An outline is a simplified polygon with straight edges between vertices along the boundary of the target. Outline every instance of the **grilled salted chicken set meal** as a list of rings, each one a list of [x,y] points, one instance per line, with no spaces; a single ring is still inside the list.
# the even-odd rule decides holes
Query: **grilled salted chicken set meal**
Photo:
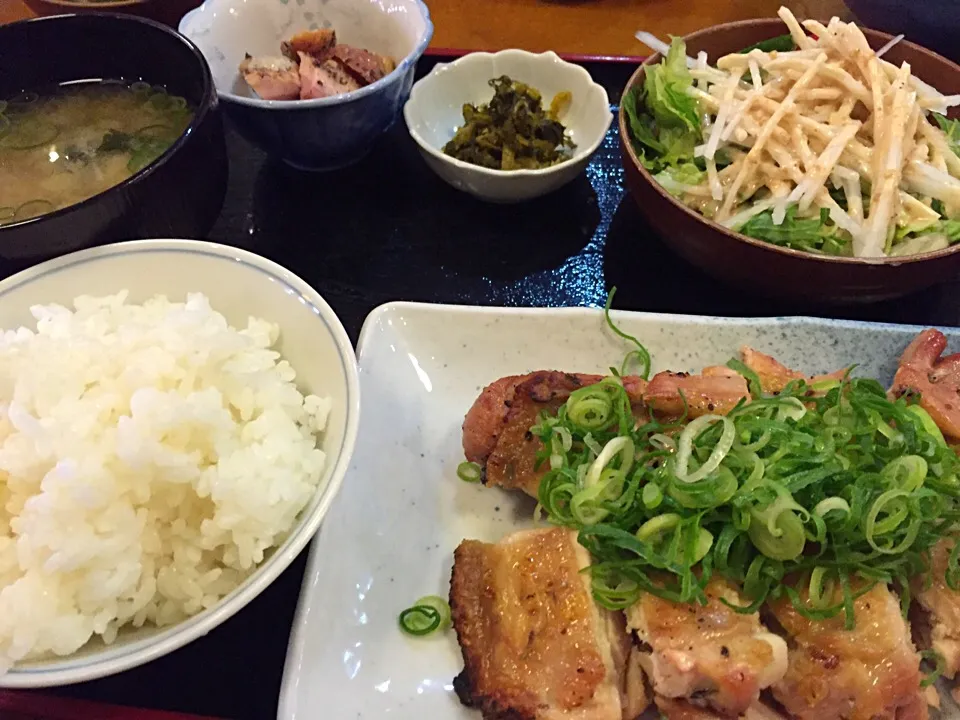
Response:
[[[607,316],[609,327],[635,347],[609,375],[584,374],[557,357],[548,369],[488,380],[463,421],[460,480],[535,498],[535,525],[488,543],[467,538],[454,550],[450,587],[424,587],[422,599],[400,598],[395,633],[417,638],[453,628],[464,666],[451,685],[461,703],[488,720],[632,720],[654,711],[668,718],[778,718],[866,720],[927,718],[932,708],[951,706],[960,653],[960,354],[944,356],[948,339],[937,329],[925,329],[902,351],[891,386],[857,372],[857,360],[812,377],[748,346],[725,365],[650,373],[655,359]],[[81,652],[92,658],[146,630],[181,626],[197,637],[250,601],[310,541],[346,470],[358,421],[356,361],[337,318],[309,286],[266,260],[238,255],[264,278],[263,313],[212,285],[136,295],[137,279],[117,291],[68,282],[78,268],[137,251],[117,244],[25,271],[3,283],[4,301],[53,272],[63,274],[67,295],[29,301],[8,316],[0,344],[0,671],[14,678]],[[901,39],[873,49],[856,24],[799,20],[783,8],[786,34],[717,58],[646,38],[664,53],[622,97],[628,149],[681,210],[744,236],[812,256],[871,262],[948,252],[960,235],[960,99],[884,58]],[[0,238],[136,182],[174,156],[205,111],[198,104],[147,78],[25,89],[0,101]],[[578,103],[590,94],[510,72],[482,78],[479,94],[459,99],[435,160],[484,173],[486,180],[545,178],[586,151]],[[268,113],[331,111],[372,96],[411,65],[392,48],[342,43],[335,28],[291,29],[273,52],[229,57],[236,84],[222,98]],[[162,252],[182,252],[185,263],[205,263],[219,246],[184,241]],[[314,367],[297,341],[310,332],[330,335]],[[295,323],[278,310],[284,302],[296,309]],[[73,680],[121,670],[115,665]],[[409,640],[409,653],[431,640]],[[325,329],[305,331],[320,316]],[[143,660],[176,648],[174,641]],[[456,62],[433,74],[458,72]]]

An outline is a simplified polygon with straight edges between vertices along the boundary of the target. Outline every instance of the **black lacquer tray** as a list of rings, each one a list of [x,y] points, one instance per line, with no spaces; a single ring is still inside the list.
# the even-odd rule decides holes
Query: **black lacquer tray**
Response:
[[[320,291],[337,312],[354,341],[367,314],[384,301],[401,300],[488,305],[557,306],[603,304],[610,286],[618,286],[615,305],[625,309],[727,316],[810,315],[889,322],[943,325],[960,325],[960,286],[954,282],[905,299],[863,307],[828,309],[782,304],[754,295],[749,287],[731,288],[717,283],[670,253],[643,220],[633,200],[625,194],[616,122],[584,175],[551,196],[515,206],[488,205],[449,187],[426,167],[401,120],[360,165],[327,174],[304,173],[268,159],[227,125],[230,179],[225,206],[208,239],[257,252],[290,268]],[[306,557],[306,552],[260,597],[210,635],[166,657],[121,675],[54,691],[63,696],[244,720],[274,718],[286,649]],[[585,66],[615,102],[634,68],[631,64],[588,61]],[[421,61],[420,75],[445,58],[434,57]]]

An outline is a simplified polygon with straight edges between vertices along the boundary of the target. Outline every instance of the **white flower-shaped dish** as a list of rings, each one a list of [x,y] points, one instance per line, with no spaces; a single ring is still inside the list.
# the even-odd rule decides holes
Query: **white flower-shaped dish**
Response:
[[[581,67],[563,60],[553,52],[538,54],[516,49],[509,49],[494,53],[471,53],[451,63],[437,65],[431,73],[416,83],[404,108],[404,116],[408,129],[429,166],[443,179],[456,188],[492,202],[515,202],[530,199],[554,191],[574,178],[583,170],[602,141],[613,119],[606,91]],[[572,103],[560,118],[576,144],[571,159],[545,169],[505,171],[489,169],[457,160],[443,153],[442,149],[463,122],[462,108],[464,103],[482,104],[488,102],[494,93],[488,81],[504,75],[527,84],[540,92],[547,105],[557,92],[568,91],[572,94]]]

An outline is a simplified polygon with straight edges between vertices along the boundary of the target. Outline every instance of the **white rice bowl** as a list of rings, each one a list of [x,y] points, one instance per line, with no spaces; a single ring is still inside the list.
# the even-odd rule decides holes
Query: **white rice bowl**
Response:
[[[141,305],[127,304],[124,292],[104,298],[77,297],[73,310],[57,305],[31,307],[37,328],[4,331],[0,343],[0,672],[18,661],[73,653],[97,635],[109,644],[123,626],[171,625],[215,605],[253,572],[269,550],[282,543],[316,493],[326,459],[318,444],[332,403],[297,390],[294,369],[272,349],[278,338],[278,326],[251,317],[244,329],[233,329],[201,293],[188,295],[184,303],[158,296]]]

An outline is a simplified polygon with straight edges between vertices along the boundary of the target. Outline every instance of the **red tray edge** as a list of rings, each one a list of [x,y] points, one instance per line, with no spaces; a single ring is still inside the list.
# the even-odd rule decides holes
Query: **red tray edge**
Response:
[[[87,701],[61,698],[29,691],[0,690],[0,718],[7,719],[13,712],[17,714],[11,720],[98,720],[217,720],[211,717],[105,704]]]

